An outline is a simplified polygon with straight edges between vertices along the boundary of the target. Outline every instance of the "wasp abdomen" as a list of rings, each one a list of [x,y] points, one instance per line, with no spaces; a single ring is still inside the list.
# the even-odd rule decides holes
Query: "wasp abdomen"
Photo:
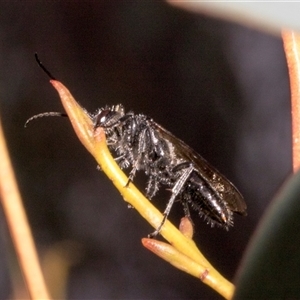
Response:
[[[222,195],[217,191],[196,172],[193,172],[190,178],[185,191],[182,193],[184,201],[187,201],[193,209],[199,213],[207,222],[213,226],[216,225],[228,229],[228,227],[233,225],[232,213],[227,204],[222,197]]]

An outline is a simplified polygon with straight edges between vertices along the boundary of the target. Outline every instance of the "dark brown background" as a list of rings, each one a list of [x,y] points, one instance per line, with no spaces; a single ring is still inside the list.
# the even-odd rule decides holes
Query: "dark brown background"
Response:
[[[65,240],[76,241],[81,247],[80,258],[72,268],[68,285],[68,299],[220,299],[217,294],[193,278],[177,270],[144,249],[139,240],[153,230],[134,210],[129,210],[107,178],[96,169],[96,163],[77,140],[67,119],[57,118],[42,119],[32,123],[26,130],[22,127],[27,118],[39,112],[62,110],[58,96],[34,61],[34,52],[38,52],[41,59],[51,72],[69,88],[75,97],[90,112],[106,104],[123,103],[127,109],[145,113],[193,147],[230,179],[242,192],[248,205],[248,217],[235,217],[235,227],[228,232],[220,229],[212,229],[194,214],[196,226],[195,240],[207,257],[223,275],[232,280],[250,237],[269,202],[291,170],[291,145],[289,90],[286,64],[280,38],[240,26],[179,10],[159,1],[137,1],[120,2],[0,1],[0,86],[1,116],[23,198],[38,246],[43,250]],[[0,267],[0,299],[8,298],[11,287],[7,268],[9,257],[9,240],[3,215],[1,214]],[[183,214],[181,205],[174,205],[171,218],[176,224]],[[154,202],[162,211],[166,203],[165,195],[159,194]]]

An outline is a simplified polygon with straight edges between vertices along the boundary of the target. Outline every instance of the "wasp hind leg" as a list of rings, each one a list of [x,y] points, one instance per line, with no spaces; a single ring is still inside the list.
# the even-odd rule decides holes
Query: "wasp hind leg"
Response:
[[[171,198],[170,198],[163,214],[163,218],[158,228],[152,233],[148,235],[149,238],[153,238],[157,236],[160,232],[163,226],[167,219],[175,200],[178,195],[182,190],[182,189],[186,183],[194,169],[193,165],[191,163],[183,172],[182,174],[176,182],[172,189],[172,193]]]

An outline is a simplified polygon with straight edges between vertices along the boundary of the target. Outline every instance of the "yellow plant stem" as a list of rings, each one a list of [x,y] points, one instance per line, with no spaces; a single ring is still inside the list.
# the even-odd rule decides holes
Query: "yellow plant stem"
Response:
[[[28,290],[31,298],[35,300],[50,299],[50,298],[42,273],[30,228],[22,202],[9,156],[1,124],[0,122],[0,184],[1,200],[4,212],[16,252],[24,278]]]
[[[79,139],[87,149],[94,157],[102,169],[120,192],[124,199],[131,205],[156,229],[161,223],[163,216],[139,190],[131,183],[127,187],[128,178],[119,167],[111,155],[106,144],[105,134],[102,128],[95,129],[89,114],[77,103],[67,88],[61,83],[55,80],[51,80],[52,85],[55,87],[59,94],[63,105],[74,129]],[[203,282],[210,286],[222,295],[227,299],[231,298],[234,290],[234,286],[217,272],[201,253],[195,244],[190,238],[186,237],[172,224],[167,220],[160,233],[177,251],[179,255],[183,255],[201,267],[205,275]]]
[[[146,238],[142,238],[142,244],[148,249],[177,268],[201,280],[201,281],[205,281],[207,276],[209,275],[209,270],[204,268],[193,260],[188,257],[180,252],[175,248],[169,244],[154,239]]]

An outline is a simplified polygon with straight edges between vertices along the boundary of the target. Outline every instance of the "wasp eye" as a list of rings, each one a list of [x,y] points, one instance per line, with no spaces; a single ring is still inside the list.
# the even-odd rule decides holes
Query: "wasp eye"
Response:
[[[100,118],[100,122],[99,123],[101,124],[105,122],[106,118],[106,116],[102,116],[104,117]]]
[[[101,111],[97,114],[94,117],[94,121],[95,127],[100,127],[104,125],[102,124],[105,124],[107,117],[108,113],[109,115],[109,110],[105,110]]]

